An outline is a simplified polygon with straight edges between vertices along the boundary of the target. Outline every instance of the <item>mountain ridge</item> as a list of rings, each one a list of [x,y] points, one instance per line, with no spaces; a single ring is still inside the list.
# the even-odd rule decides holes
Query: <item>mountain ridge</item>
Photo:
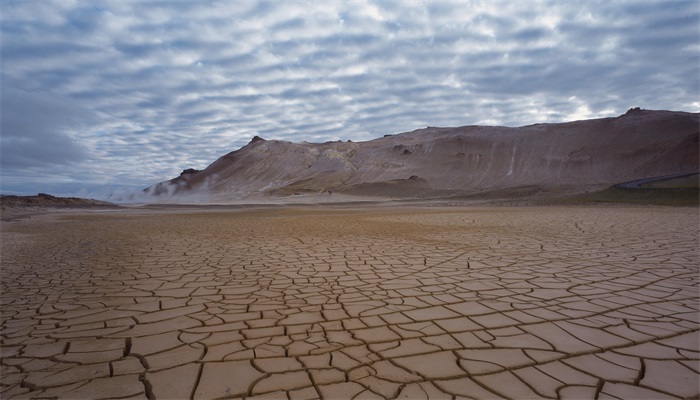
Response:
[[[363,142],[341,141],[318,143],[296,143],[255,137],[246,145],[222,156],[202,171],[187,169],[178,177],[149,187],[143,191],[156,202],[199,200],[215,202],[269,198],[284,199],[294,195],[323,196],[326,201],[335,195],[358,196],[381,198],[434,198],[495,193],[528,196],[539,193],[564,194],[598,189],[629,180],[698,170],[699,114],[676,111],[658,111],[633,108],[621,116],[559,123],[543,123],[514,127],[493,126],[431,127],[382,137]]]

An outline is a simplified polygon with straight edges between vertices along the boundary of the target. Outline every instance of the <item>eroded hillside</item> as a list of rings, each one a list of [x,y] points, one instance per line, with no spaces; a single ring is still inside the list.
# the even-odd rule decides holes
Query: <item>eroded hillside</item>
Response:
[[[338,194],[403,198],[415,198],[501,194],[530,195],[534,193],[575,193],[602,188],[620,182],[649,177],[698,170],[699,115],[692,113],[633,109],[619,117],[551,124],[538,124],[514,128],[474,126],[454,128],[428,128],[363,142],[294,143],[256,138],[244,147],[223,156],[202,171],[187,170],[178,178],[149,187],[146,192],[162,199],[202,195],[213,201],[305,194]]]

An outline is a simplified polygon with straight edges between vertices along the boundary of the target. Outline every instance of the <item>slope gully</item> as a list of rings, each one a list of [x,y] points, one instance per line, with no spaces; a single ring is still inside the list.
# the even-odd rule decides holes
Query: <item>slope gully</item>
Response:
[[[1,398],[257,399],[506,398],[672,399],[698,398],[700,377],[698,209],[650,207],[599,207],[319,209],[301,207],[258,210],[139,210],[45,215],[2,225]]]

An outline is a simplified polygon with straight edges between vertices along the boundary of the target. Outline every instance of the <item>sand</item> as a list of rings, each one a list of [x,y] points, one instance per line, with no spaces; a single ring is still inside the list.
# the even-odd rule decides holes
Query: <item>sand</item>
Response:
[[[414,207],[299,207],[111,210],[40,215],[1,224],[1,397],[108,398],[287,398],[291,399],[402,398],[697,398],[700,376],[698,208],[630,207],[506,207],[460,208]]]

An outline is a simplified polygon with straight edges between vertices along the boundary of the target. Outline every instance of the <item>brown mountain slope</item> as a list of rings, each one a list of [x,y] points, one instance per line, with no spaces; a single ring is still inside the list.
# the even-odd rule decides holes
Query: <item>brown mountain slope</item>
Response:
[[[632,109],[622,116],[557,124],[539,124],[515,128],[472,126],[453,128],[428,128],[363,142],[293,143],[255,138],[247,145],[220,158],[202,171],[187,170],[179,177],[153,186],[145,190],[159,201],[202,199],[209,201],[222,201],[299,194],[339,194],[408,198],[484,195],[502,196],[508,193],[526,196],[543,192],[554,194],[575,193],[606,187],[612,184],[647,177],[698,171],[700,114],[694,113]]]

